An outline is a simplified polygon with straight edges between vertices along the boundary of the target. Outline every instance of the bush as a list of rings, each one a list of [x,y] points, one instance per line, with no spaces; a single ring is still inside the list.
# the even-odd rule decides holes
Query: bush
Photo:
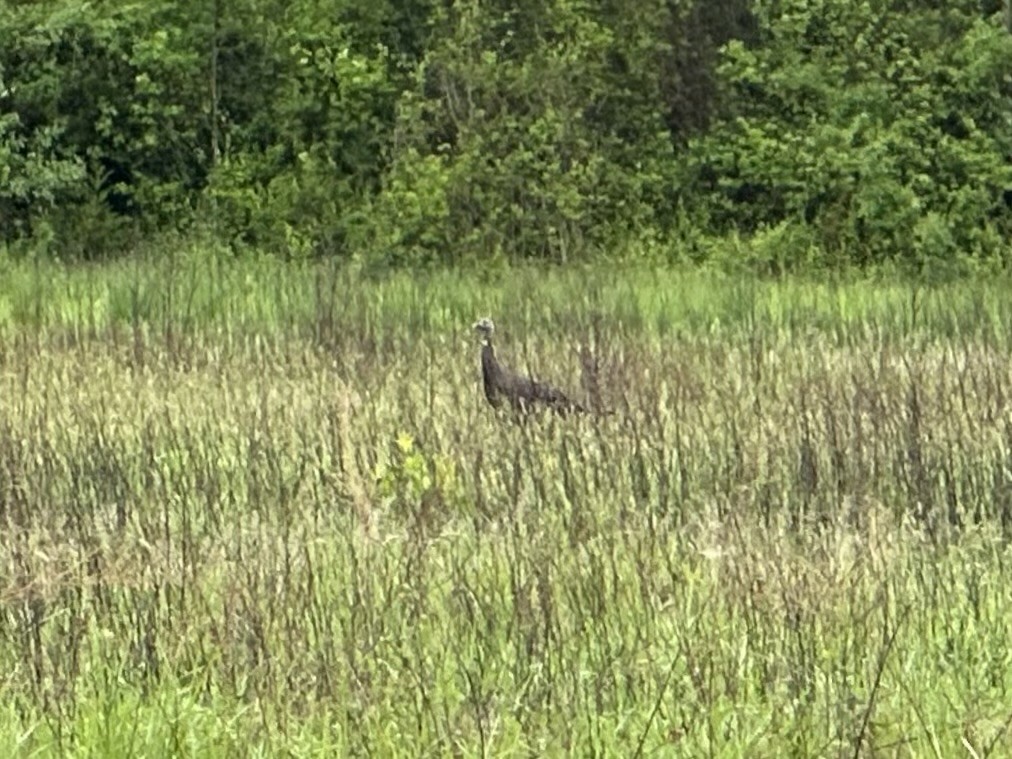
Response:
[[[803,220],[816,230],[818,244],[832,255],[843,249],[859,264],[894,257],[913,259],[924,245],[940,245],[952,254],[1000,255],[999,237],[984,230],[1007,231],[1012,223],[1012,210],[1003,201],[1003,192],[1012,185],[1012,136],[1003,104],[1012,96],[1012,37],[994,20],[979,19],[977,4],[967,0],[945,8],[893,13],[887,3],[804,2],[793,0],[759,14],[764,44],[752,48],[735,41],[727,45],[721,71],[731,111],[723,122],[693,143],[694,181],[713,192],[693,198],[706,207],[718,230],[753,231],[788,220]],[[947,241],[925,231],[943,219],[950,232]]]

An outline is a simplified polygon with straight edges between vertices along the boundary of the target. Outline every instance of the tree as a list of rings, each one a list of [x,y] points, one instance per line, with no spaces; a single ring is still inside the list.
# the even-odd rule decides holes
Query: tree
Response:
[[[858,4],[839,0],[784,0],[757,5],[761,45],[752,47],[733,41],[727,45],[720,71],[730,112],[720,125],[693,143],[692,188],[706,192],[697,197],[716,229],[753,231],[781,224],[811,225],[823,251],[863,261],[895,256],[950,256],[959,252],[985,254],[998,252],[1010,226],[1009,208],[1002,203],[1002,191],[1012,185],[1009,160],[1012,144],[1008,105],[1012,78],[1012,41],[995,18],[980,18],[977,2],[942,3],[930,8],[917,3],[898,13],[895,1],[875,0]]]
[[[564,261],[576,252],[608,249],[657,224],[673,150],[658,106],[658,29],[665,19],[665,4],[644,0],[637,8],[608,9],[569,0],[531,0],[521,3],[481,3],[463,0],[440,12],[428,50],[417,72],[415,86],[400,99],[390,167],[380,199],[372,245],[394,261],[430,261],[444,258],[502,256]]]

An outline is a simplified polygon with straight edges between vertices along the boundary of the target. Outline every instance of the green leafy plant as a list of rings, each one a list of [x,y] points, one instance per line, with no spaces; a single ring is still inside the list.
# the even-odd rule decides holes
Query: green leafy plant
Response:
[[[388,507],[401,517],[410,517],[418,523],[440,522],[447,516],[459,511],[463,503],[461,486],[455,461],[446,455],[425,453],[410,434],[401,432],[390,446],[387,462],[378,465],[375,474],[378,493]]]
[[[1012,38],[995,19],[981,18],[979,4],[967,1],[897,13],[885,2],[850,3],[843,0],[793,0],[773,5],[757,4],[762,45],[727,44],[720,69],[727,107],[726,117],[692,144],[697,186],[713,190],[694,197],[708,212],[717,229],[751,232],[787,221],[811,225],[820,247],[833,257],[843,250],[848,260],[860,263],[897,257],[912,261],[928,245],[935,254],[992,256],[1005,254],[998,237],[1012,225],[1012,211],[1002,196],[1012,184],[1012,140],[1007,103],[1012,94]],[[949,231],[947,240],[926,231],[943,219]]]

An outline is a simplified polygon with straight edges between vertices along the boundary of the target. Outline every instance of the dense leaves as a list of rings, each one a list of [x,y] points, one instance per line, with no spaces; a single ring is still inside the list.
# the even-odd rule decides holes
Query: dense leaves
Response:
[[[905,3],[900,0],[639,0],[623,3],[577,0],[352,2],[348,0],[198,0],[84,4],[51,0],[0,8],[0,239],[8,248],[90,258],[129,246],[140,235],[202,228],[226,243],[294,256],[328,254],[394,265],[525,258],[565,261],[599,255],[705,256],[713,247],[698,242],[729,235],[745,242],[733,248],[742,258],[791,267],[816,260],[846,263],[1000,258],[1012,227],[1012,40],[1000,2]]]
[[[886,256],[950,257],[960,252],[982,254],[995,250],[1012,229],[1004,192],[1012,183],[1012,38],[995,23],[978,17],[975,4],[952,4],[897,13],[893,2],[842,3],[835,0],[785,0],[774,5],[758,4],[764,44],[749,48],[737,41],[729,43],[720,69],[727,87],[728,117],[694,144],[693,158],[710,191],[692,198],[706,207],[717,227],[753,230],[779,224],[810,225],[821,249],[862,259]]]

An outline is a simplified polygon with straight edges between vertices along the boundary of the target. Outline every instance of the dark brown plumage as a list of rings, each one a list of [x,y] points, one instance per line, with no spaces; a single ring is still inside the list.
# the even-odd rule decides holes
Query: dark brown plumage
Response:
[[[519,374],[501,365],[496,357],[491,338],[494,331],[494,324],[490,318],[486,317],[476,321],[473,327],[482,337],[481,363],[484,393],[490,405],[500,409],[506,401],[514,410],[526,412],[541,406],[562,413],[587,411],[582,405],[570,399],[560,390],[550,385]]]

